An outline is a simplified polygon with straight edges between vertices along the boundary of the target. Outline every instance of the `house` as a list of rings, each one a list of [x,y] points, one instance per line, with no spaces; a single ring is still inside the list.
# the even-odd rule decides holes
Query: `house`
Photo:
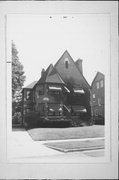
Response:
[[[100,73],[102,72],[97,72],[97,73],[91,85],[92,96],[91,97],[92,101],[92,105],[93,117],[95,119],[95,123],[99,123],[102,124],[102,123],[104,124],[105,104],[105,78],[104,74]]]
[[[27,114],[32,111],[33,111],[33,104],[32,106],[33,99],[33,95],[32,90],[35,85],[37,82],[38,81],[35,81],[33,82],[24,88],[23,87],[22,94],[22,120],[24,125],[24,121],[26,114]]]
[[[32,107],[33,112],[39,113],[39,117],[45,117],[45,119],[68,119],[66,118],[75,119],[75,124],[79,123],[79,119],[83,119],[83,121],[90,121],[91,117],[91,112],[90,93],[91,91],[90,86],[86,80],[83,74],[82,63],[82,59],[78,59],[75,63],[68,51],[66,50],[54,66],[51,63],[45,72],[44,68],[41,73],[41,76],[38,82],[34,84],[30,91],[28,87],[23,90],[28,92],[23,95],[27,96],[27,93],[30,92],[31,93],[29,98],[33,99],[32,100]]]

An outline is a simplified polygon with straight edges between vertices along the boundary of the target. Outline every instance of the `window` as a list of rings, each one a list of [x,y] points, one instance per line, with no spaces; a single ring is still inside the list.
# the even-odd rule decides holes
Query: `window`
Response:
[[[53,91],[49,90],[48,93],[48,94],[53,95],[60,95],[60,91],[51,90]]]
[[[62,90],[63,89],[59,86],[49,86],[48,89],[48,94],[53,95],[59,95]]]
[[[67,70],[69,66],[69,62],[68,58],[65,58],[65,67]]]
[[[97,115],[98,117],[98,109],[95,109],[94,113],[96,117]]]
[[[97,85],[97,89],[99,89],[99,82],[97,82],[96,87]]]
[[[65,61],[65,68],[68,68],[68,61]]]
[[[101,98],[98,98],[98,105],[101,106]]]
[[[26,94],[26,98],[27,100],[31,98],[31,91],[27,91]]]
[[[44,91],[43,85],[40,85],[38,89],[38,95],[42,95]]]
[[[103,80],[100,81],[100,86],[103,87]]]
[[[95,98],[95,94],[93,94],[93,98]]]

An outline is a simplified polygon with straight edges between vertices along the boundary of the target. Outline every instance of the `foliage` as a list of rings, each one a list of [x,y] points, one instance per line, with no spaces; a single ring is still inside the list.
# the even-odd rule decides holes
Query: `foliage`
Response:
[[[21,119],[20,117],[21,111],[22,97],[22,93],[21,93],[23,85],[24,85],[25,78],[23,69],[23,65],[20,63],[18,55],[18,52],[15,45],[12,40],[12,114],[13,122],[19,118]]]
[[[15,124],[20,124],[22,120],[21,113],[22,112],[15,112],[13,115],[12,119],[12,123]]]

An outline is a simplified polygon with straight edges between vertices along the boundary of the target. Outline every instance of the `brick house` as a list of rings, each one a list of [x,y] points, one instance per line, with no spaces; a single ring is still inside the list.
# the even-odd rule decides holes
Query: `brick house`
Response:
[[[87,121],[91,119],[91,109],[90,94],[90,90],[91,92],[90,86],[83,75],[82,63],[82,59],[78,59],[75,63],[74,61],[70,55],[67,50],[66,50],[54,66],[51,63],[45,72],[44,68],[41,73],[41,77],[38,82],[37,82],[31,86],[30,84],[31,89],[28,88],[29,86],[23,90],[23,96],[27,96],[26,92],[24,91],[30,92],[30,97],[32,101],[32,105],[31,109],[35,112],[39,113],[39,117],[47,116],[49,119],[58,118],[64,117],[65,118],[69,117],[81,119]]]
[[[96,123],[103,123],[104,125],[104,115],[105,111],[104,110],[105,102],[104,97],[105,99],[104,93],[105,95],[105,78],[104,74],[100,73],[102,72],[97,72],[97,73],[91,85],[92,97],[91,95],[92,102],[93,118],[95,119]]]

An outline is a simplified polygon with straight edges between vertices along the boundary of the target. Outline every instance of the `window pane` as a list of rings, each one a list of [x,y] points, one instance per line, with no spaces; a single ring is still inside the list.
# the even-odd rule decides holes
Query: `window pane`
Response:
[[[95,94],[93,94],[93,98],[95,98]]]
[[[101,80],[100,83],[101,87],[103,87],[103,80]]]
[[[38,89],[38,90],[39,93],[37,94],[42,95],[44,90],[43,85],[40,85]]]
[[[68,61],[65,61],[65,67],[68,68]]]
[[[97,82],[97,90],[99,87],[99,82]]]
[[[27,100],[31,98],[31,92],[29,91],[27,91],[27,98],[26,96]]]

